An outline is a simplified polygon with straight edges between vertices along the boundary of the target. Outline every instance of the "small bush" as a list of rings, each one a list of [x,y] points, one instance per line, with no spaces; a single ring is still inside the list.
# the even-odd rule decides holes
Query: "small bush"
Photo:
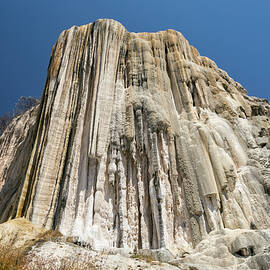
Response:
[[[152,263],[152,262],[157,260],[153,257],[149,255],[134,253],[136,254],[134,254],[130,256],[133,260],[134,259],[142,260],[148,263]]]

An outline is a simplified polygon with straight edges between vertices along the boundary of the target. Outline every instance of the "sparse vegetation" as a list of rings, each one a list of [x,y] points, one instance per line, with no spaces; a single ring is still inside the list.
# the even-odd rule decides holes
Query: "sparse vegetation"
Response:
[[[21,96],[15,106],[15,109],[11,112],[5,113],[4,115],[0,116],[0,137],[8,125],[12,120],[15,117],[22,114],[31,108],[39,104],[39,100],[35,98],[31,97],[27,97]]]
[[[21,254],[17,251],[10,251],[10,249],[0,246],[0,270],[22,270],[23,263]]]
[[[22,96],[22,98],[21,96],[15,106],[14,117],[22,114],[31,108],[39,104],[39,100],[33,97],[26,97]]]
[[[29,262],[27,262],[26,256],[19,250],[11,250],[8,248],[1,246],[0,247],[0,270],[56,270],[55,263],[54,261],[49,262],[45,261],[40,261],[33,263],[29,264]],[[75,257],[72,261],[67,259],[61,261],[61,266],[57,269],[60,270],[93,270],[98,269],[90,262],[86,262],[82,267]]]
[[[131,255],[131,258],[135,259],[142,260],[148,263],[152,263],[152,262],[157,260],[153,257],[149,255],[134,253],[136,254]]]

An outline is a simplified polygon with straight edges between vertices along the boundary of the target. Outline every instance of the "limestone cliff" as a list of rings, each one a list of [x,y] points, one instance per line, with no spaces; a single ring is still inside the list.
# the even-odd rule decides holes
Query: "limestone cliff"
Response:
[[[34,224],[56,229],[65,235],[74,236],[91,244],[94,248],[121,247],[145,249],[165,247],[173,251],[185,246],[195,246],[210,232],[224,228],[233,229],[270,229],[270,145],[269,141],[270,125],[270,106],[269,101],[248,96],[246,90],[232,79],[211,60],[200,55],[179,32],[169,30],[156,33],[130,33],[118,22],[111,20],[99,20],[93,23],[64,31],[53,48],[45,88],[40,106],[14,120],[0,139],[0,222],[17,217],[25,217],[31,220]]]

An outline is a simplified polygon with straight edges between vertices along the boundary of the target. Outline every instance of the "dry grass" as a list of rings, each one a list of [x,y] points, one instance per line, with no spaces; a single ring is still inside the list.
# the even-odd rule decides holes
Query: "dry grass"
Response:
[[[30,264],[32,263],[27,262],[25,255],[21,251],[17,250],[11,250],[5,247],[0,247],[0,270],[56,270],[55,264],[56,263],[52,261],[48,263],[47,261],[40,261]],[[97,269],[92,263],[88,262],[83,265],[84,266],[80,265],[80,262],[76,261],[75,257],[74,260],[65,260],[61,261],[61,266],[56,269],[60,270],[93,270]]]
[[[39,234],[35,237],[36,238],[29,241],[28,240],[22,248],[21,246],[21,253],[24,254],[28,253],[32,247],[33,246],[38,244],[43,243],[47,241],[51,241],[56,242],[62,238],[63,236],[59,231],[55,230],[49,230]]]
[[[131,255],[131,258],[134,259],[142,260],[146,262],[151,264],[154,260],[155,261],[157,260],[153,257],[148,255],[135,253],[136,254]]]
[[[40,261],[35,263],[36,264],[31,264],[27,266],[24,266],[23,270],[56,270],[54,269],[61,270],[96,270],[97,268],[91,263],[90,262],[86,263],[82,266],[79,262],[74,259],[75,260],[62,260],[61,262],[61,266],[56,268],[55,265],[55,263],[53,261],[48,263],[47,261],[45,262]]]

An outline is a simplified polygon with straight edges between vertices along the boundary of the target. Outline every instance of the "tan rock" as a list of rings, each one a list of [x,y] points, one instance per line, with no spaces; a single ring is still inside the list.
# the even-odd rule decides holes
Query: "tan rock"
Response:
[[[4,223],[0,225],[0,246],[8,247],[13,249],[20,248],[21,248],[30,242],[36,240],[37,236],[45,232],[45,229],[33,224],[28,220],[24,218],[20,218],[18,219],[14,219]]]

